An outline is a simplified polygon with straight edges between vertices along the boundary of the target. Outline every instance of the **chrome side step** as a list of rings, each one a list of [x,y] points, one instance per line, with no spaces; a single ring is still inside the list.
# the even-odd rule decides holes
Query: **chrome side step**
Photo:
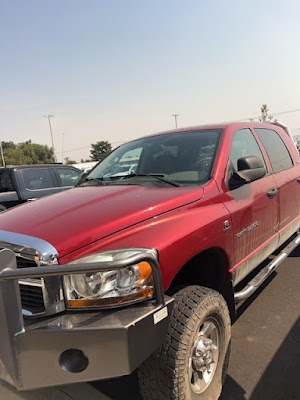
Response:
[[[258,274],[240,291],[234,294],[234,298],[237,303],[244,300],[251,296],[258,288],[271,274],[286,257],[300,244],[300,233],[298,236],[285,247],[274,260],[271,261],[267,266],[260,270]]]

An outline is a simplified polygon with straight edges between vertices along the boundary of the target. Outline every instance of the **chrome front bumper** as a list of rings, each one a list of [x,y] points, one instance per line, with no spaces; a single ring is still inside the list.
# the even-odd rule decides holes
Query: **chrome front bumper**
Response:
[[[164,339],[173,305],[173,299],[164,295],[159,267],[155,258],[150,255],[136,255],[120,262],[67,265],[53,265],[40,268],[27,268],[17,269],[15,255],[10,249],[0,250],[0,378],[21,390],[114,377],[129,374],[157,349]],[[122,268],[128,264],[139,262],[142,258],[151,264],[153,271],[155,300],[124,308],[102,311],[66,313],[28,324],[23,319],[18,279],[63,275],[76,272],[88,272]]]

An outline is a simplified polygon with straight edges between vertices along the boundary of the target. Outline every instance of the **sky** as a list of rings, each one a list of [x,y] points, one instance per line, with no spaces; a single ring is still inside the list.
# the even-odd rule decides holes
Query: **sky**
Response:
[[[184,0],[0,0],[0,140],[18,143],[26,140],[52,146],[48,120],[43,115],[51,114],[54,145],[58,161],[62,161],[62,156],[78,161],[89,158],[92,143],[107,139],[115,147],[124,142],[149,134],[175,128],[174,114],[178,114],[178,127],[245,119],[259,116],[261,104],[267,104],[271,114],[278,114],[278,120],[289,125],[294,135],[300,135],[300,2],[296,0]]]

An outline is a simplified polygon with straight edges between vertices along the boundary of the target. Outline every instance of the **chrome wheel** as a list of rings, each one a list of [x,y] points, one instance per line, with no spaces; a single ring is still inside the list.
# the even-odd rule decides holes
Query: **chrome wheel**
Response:
[[[219,336],[217,324],[213,319],[208,319],[201,325],[198,333],[196,334],[189,359],[189,374],[190,384],[193,391],[198,394],[204,392],[210,384],[217,368],[219,356]]]
[[[231,324],[228,308],[225,300],[221,295],[212,289],[199,286],[188,286],[176,293],[173,310],[169,321],[168,332],[161,347],[140,366],[138,374],[140,389],[144,400],[155,400],[160,399],[177,400],[181,399],[190,400],[214,400],[219,399],[227,370],[230,350]]]

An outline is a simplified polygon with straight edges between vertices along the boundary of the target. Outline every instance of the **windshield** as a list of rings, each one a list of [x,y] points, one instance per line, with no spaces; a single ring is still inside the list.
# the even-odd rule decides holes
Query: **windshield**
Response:
[[[145,138],[134,141],[121,146],[114,151],[106,158],[89,174],[85,183],[97,180],[109,183],[126,184],[143,184],[142,182],[152,183],[160,186],[172,182],[178,183],[177,187],[181,185],[187,186],[203,184],[209,180],[221,131],[220,129],[217,130],[208,130],[190,131],[158,135]],[[160,177],[165,179],[154,179]]]

